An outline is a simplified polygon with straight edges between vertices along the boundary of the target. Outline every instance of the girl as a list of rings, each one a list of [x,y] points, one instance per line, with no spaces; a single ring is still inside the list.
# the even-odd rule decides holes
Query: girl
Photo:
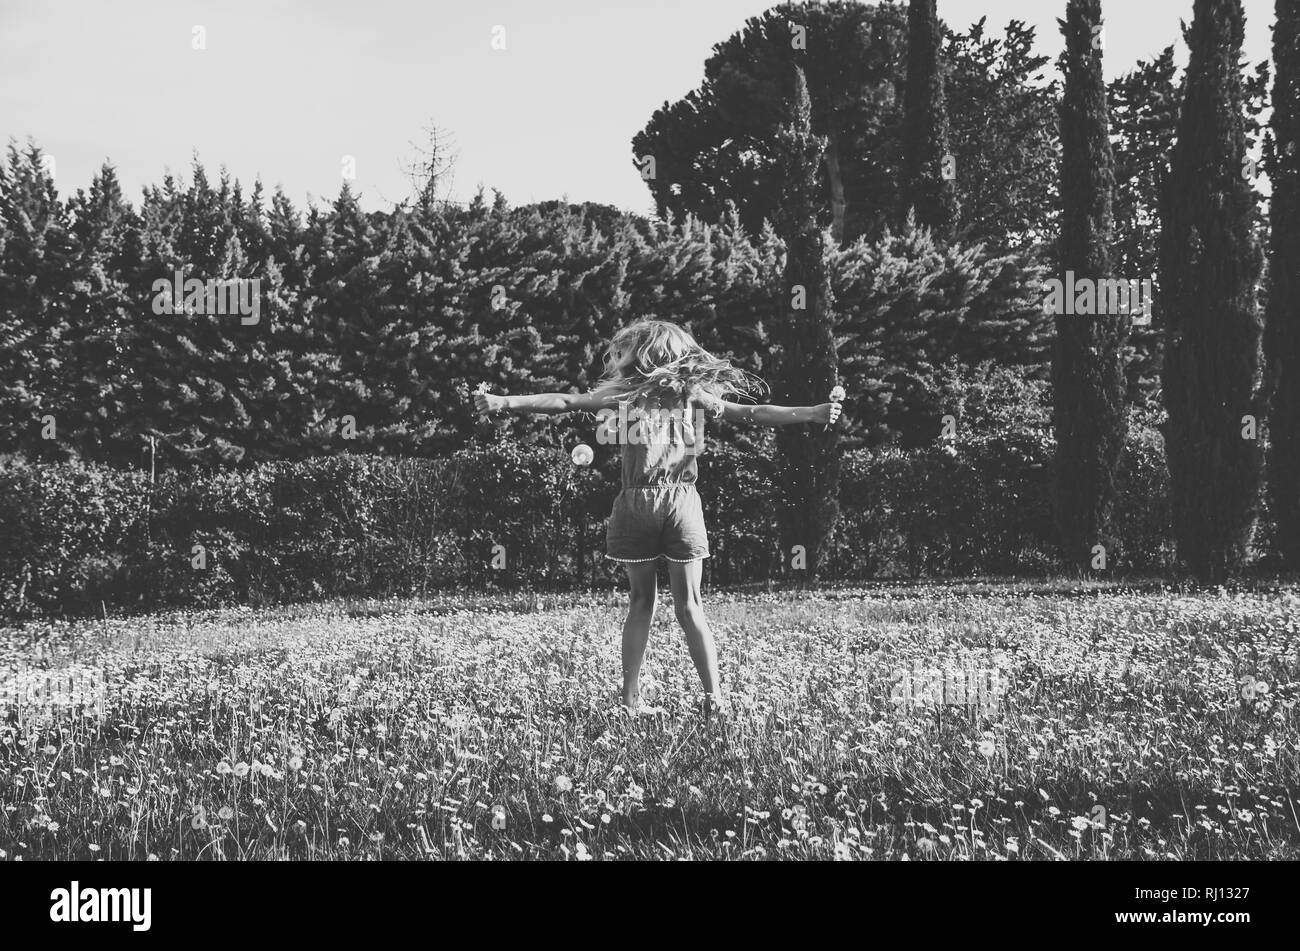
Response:
[[[615,422],[622,447],[622,489],[615,500],[607,529],[607,558],[623,564],[630,583],[630,602],[622,637],[623,705],[635,713],[640,703],[639,677],[657,600],[656,572],[659,557],[667,560],[675,612],[703,686],[706,712],[725,710],[719,689],[715,643],[700,602],[701,561],[710,555],[699,495],[695,488],[704,417],[773,426],[810,423],[834,424],[841,412],[839,401],[804,407],[736,404],[723,397],[746,395],[761,388],[762,382],[703,349],[686,330],[670,322],[646,319],[618,330],[605,351],[605,375],[594,390],[585,394],[550,393],[533,396],[498,396],[479,391],[475,398],[477,411],[556,414],[583,411],[603,415],[607,429]]]

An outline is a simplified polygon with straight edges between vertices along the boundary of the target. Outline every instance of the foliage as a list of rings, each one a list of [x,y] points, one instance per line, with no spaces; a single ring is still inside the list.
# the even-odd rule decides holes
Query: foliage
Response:
[[[602,452],[593,468],[574,467],[563,450],[502,440],[471,445],[440,461],[345,455],[239,468],[162,472],[152,485],[146,474],[81,463],[33,464],[12,458],[0,464],[0,562],[0,608],[6,616],[85,614],[175,606],[209,607],[350,597],[417,596],[468,585],[486,589],[547,588],[617,584],[620,572],[603,558],[604,524],[617,487],[617,453]],[[1052,452],[1046,384],[988,364],[974,370],[942,367],[929,383],[956,420],[955,436],[918,448],[861,448],[843,454],[839,499],[841,515],[823,557],[823,573],[832,579],[1042,573],[1061,567],[1049,521]],[[701,492],[714,555],[704,565],[709,584],[739,584],[786,575],[776,518],[778,490],[774,434],[768,430],[741,440],[718,439],[700,458]],[[1135,413],[1121,466],[1117,547],[1104,574],[1169,569],[1167,479],[1156,419]],[[196,545],[202,545],[202,567],[196,567]]]
[[[908,54],[903,116],[902,153],[901,221],[913,212],[918,223],[931,229],[942,239],[952,240],[958,219],[958,209],[955,194],[955,158],[950,152],[947,110],[944,88],[946,66],[942,61],[942,33],[934,0],[910,0],[908,10]],[[945,175],[945,166],[952,171]]]
[[[1165,332],[1163,395],[1168,417],[1165,432],[1173,502],[1173,524],[1180,557],[1200,579],[1220,581],[1244,562],[1255,520],[1260,471],[1260,441],[1243,431],[1247,417],[1262,418],[1255,391],[1259,370],[1260,330],[1255,293],[1262,260],[1254,228],[1256,211],[1253,184],[1243,177],[1247,144],[1240,56],[1244,18],[1239,0],[1197,0],[1188,38],[1191,51],[1182,109],[1162,209],[1159,301]]]
[[[1117,491],[1116,472],[1125,437],[1125,399],[1122,355],[1131,316],[1105,313],[1108,308],[1099,301],[1096,314],[1057,313],[1052,373],[1056,450],[1054,516],[1066,561],[1081,571],[1089,568],[1098,551],[1114,550],[1111,516]],[[1101,51],[1097,47],[1096,32],[1102,28],[1101,0],[1070,0],[1062,27],[1067,45],[1061,59],[1065,82],[1061,108],[1062,164],[1062,207],[1058,280],[1065,286],[1075,280],[1098,282],[1111,278],[1114,179]]]
[[[1272,186],[1268,305],[1264,345],[1267,364],[1266,395],[1270,400],[1269,499],[1276,524],[1280,550],[1287,565],[1300,568],[1300,10],[1294,5],[1279,1],[1273,39],[1276,70],[1268,170]]]

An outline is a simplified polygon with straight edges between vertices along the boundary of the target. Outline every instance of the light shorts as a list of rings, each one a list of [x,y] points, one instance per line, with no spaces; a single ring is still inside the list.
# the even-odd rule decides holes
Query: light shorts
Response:
[[[607,528],[606,558],[623,563],[647,562],[662,557],[675,562],[690,562],[710,557],[700,497],[693,483],[669,483],[624,487],[615,499]]]

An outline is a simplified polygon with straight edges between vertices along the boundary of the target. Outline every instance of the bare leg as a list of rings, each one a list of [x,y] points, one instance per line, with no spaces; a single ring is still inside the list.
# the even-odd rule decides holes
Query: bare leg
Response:
[[[671,587],[676,617],[684,632],[690,654],[701,680],[705,694],[711,698],[715,696],[719,686],[716,649],[713,637],[703,610],[700,594],[700,586],[702,575],[702,560],[689,562],[668,562]]]
[[[657,596],[656,561],[643,562],[625,564],[630,586],[629,608],[622,635],[622,658],[624,682],[622,700],[624,705],[635,711],[640,704],[639,681],[641,667],[655,611]]]

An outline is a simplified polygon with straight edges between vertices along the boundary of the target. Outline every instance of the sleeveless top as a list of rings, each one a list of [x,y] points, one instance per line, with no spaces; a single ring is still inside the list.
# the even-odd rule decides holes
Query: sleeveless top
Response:
[[[688,399],[672,394],[668,400],[647,400],[640,408],[622,404],[617,414],[607,415],[599,433],[601,442],[618,441],[621,445],[621,475],[623,489],[674,485],[694,485],[698,478],[697,455],[705,449],[705,420],[720,418],[723,408],[720,401],[709,410],[710,403],[707,397]]]

